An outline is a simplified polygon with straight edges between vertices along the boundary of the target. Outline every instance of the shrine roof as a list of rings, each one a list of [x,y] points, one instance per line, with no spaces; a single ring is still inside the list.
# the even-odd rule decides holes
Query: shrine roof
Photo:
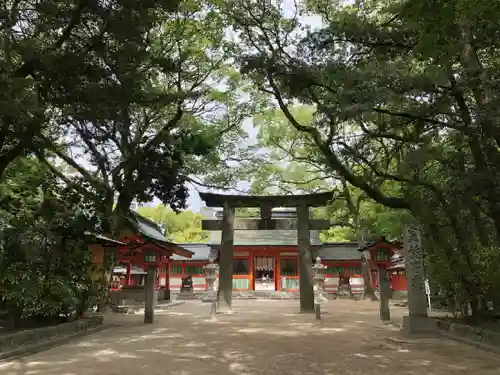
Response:
[[[168,242],[167,238],[163,234],[159,225],[151,220],[144,217],[136,212],[131,211],[131,215],[128,216],[127,219],[136,231],[140,234],[148,238],[148,239],[155,240],[163,242]]]
[[[210,246],[205,243],[180,243],[182,244],[177,244],[188,251],[192,252],[193,254],[190,260],[208,260],[211,249]],[[185,258],[176,254],[175,253],[172,257],[173,260],[184,260]]]
[[[90,238],[92,238],[88,241],[92,244],[99,244],[105,247],[114,247],[125,246],[126,244],[120,241],[98,234],[86,231],[85,230],[84,235]]]
[[[370,250],[374,248],[379,247],[386,245],[398,249],[402,248],[401,242],[397,241],[390,241],[385,238],[385,236],[381,236],[377,241],[369,243],[364,247],[359,249],[359,251],[361,251]]]
[[[234,246],[297,246],[297,230],[234,230]],[[211,231],[208,244],[214,246],[220,246],[221,242],[221,231]],[[310,231],[310,244],[313,246],[320,246],[322,243],[319,237],[318,231]]]
[[[320,249],[318,249],[315,256],[319,256],[323,260],[354,260],[359,261],[361,258],[361,254],[359,251],[359,247],[358,243],[354,242],[337,242],[333,243],[327,243],[323,245]]]
[[[159,247],[174,254],[187,258],[191,258],[194,253],[168,240],[163,234],[159,225],[153,221],[144,217],[136,212],[130,210],[130,215],[126,218],[136,232],[137,232],[142,236],[154,243]]]

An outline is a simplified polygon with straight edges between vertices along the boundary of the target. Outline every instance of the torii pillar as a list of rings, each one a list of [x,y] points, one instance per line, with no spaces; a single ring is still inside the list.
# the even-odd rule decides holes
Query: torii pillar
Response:
[[[334,192],[289,196],[257,196],[227,195],[207,193],[200,193],[200,197],[206,203],[207,207],[223,207],[223,220],[203,220],[202,225],[203,230],[221,230],[221,242],[219,260],[219,312],[230,312],[232,304],[233,249],[234,235],[234,230],[267,230],[278,229],[297,230],[297,237],[299,273],[300,307],[301,312],[314,312],[314,297],[312,268],[313,264],[310,246],[310,230],[316,230],[327,229],[331,227],[329,220],[310,220],[309,215],[309,207],[318,207],[325,206],[334,199]],[[296,207],[298,219],[271,219],[271,211],[273,207]],[[235,219],[235,207],[255,207],[261,209],[261,219]]]
[[[233,254],[234,232],[234,225],[235,207],[228,204],[230,203],[225,202],[223,208],[223,214],[221,230],[221,248],[219,254],[219,288],[218,311],[225,313],[230,313],[232,309],[232,287],[233,265]]]

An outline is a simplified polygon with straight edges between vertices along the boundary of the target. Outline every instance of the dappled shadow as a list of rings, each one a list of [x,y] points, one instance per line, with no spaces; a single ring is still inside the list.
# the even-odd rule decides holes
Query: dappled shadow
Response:
[[[208,320],[208,306],[192,302],[158,314],[156,325],[140,325],[141,316],[119,317],[130,321],[130,325],[121,329],[116,328],[94,334],[78,341],[24,358],[0,364],[0,375],[77,375],[143,374],[209,375],[300,374],[340,374],[401,375],[425,372],[435,375],[474,372],[484,375],[498,375],[500,361],[490,354],[456,343],[435,337],[410,339],[378,322],[376,305],[365,304],[357,306],[333,302],[326,304],[323,320],[317,322],[312,314],[297,314],[298,301],[281,301],[270,303],[259,301],[236,301],[233,315],[219,314],[216,321]]]

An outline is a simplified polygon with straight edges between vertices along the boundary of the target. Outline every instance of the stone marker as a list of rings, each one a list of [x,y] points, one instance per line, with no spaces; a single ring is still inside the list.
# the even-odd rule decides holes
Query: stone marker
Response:
[[[436,330],[436,324],[435,320],[428,317],[427,306],[427,300],[425,290],[425,284],[420,233],[418,227],[411,226],[407,226],[404,235],[404,253],[407,279],[408,281],[408,301],[409,315],[403,317],[403,329],[409,332],[427,332]]]

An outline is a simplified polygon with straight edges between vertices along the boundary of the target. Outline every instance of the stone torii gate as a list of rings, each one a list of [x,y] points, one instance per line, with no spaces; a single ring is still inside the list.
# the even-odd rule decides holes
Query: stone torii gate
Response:
[[[313,264],[310,246],[310,230],[329,229],[331,225],[329,220],[309,218],[309,207],[321,207],[325,206],[334,199],[334,192],[316,194],[280,196],[262,196],[228,195],[208,193],[200,193],[200,197],[205,202],[207,207],[223,207],[223,220],[203,220],[202,229],[212,231],[221,230],[221,244],[219,260],[219,311],[230,312],[232,303],[233,250],[234,230],[297,230],[299,276],[300,308],[301,312],[314,312],[314,298],[312,268]],[[272,209],[276,207],[295,207],[297,211],[297,219],[272,219]],[[260,208],[261,219],[235,219],[235,211],[237,207],[244,208]]]

